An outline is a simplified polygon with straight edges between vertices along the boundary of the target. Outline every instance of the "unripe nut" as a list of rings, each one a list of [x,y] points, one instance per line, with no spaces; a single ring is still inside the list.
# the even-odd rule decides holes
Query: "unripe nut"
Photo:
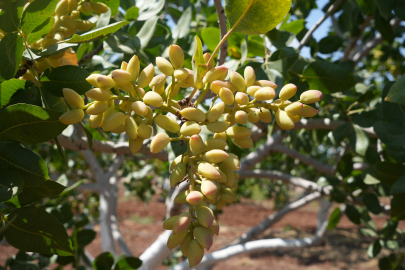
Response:
[[[219,172],[214,166],[207,162],[201,162],[198,166],[198,172],[208,179],[217,179],[221,178],[221,176]]]
[[[295,95],[296,94],[297,88],[295,85],[290,83],[286,85],[280,90],[279,97],[282,101],[285,101],[289,99]]]
[[[156,57],[156,64],[160,71],[167,76],[172,76],[174,72],[174,69],[171,63],[166,59],[162,57]]]
[[[65,113],[59,117],[59,121],[66,125],[70,125],[78,123],[84,118],[84,113],[82,109],[74,109]]]
[[[176,133],[180,131],[180,126],[175,119],[166,115],[158,115],[155,119],[156,124],[163,129],[172,133]]]
[[[148,91],[143,98],[144,103],[155,107],[161,107],[163,104],[163,99],[160,95],[155,92],[151,91]]]
[[[180,46],[176,45],[170,45],[169,50],[169,57],[172,64],[175,69],[183,67],[184,61],[184,55],[183,51]]]
[[[309,104],[317,102],[321,100],[322,98],[322,92],[321,92],[317,90],[310,90],[303,92],[300,96],[300,101],[303,103]]]
[[[203,201],[204,196],[201,192],[197,191],[192,191],[187,195],[186,199],[188,203],[194,206],[197,205]]]
[[[170,141],[170,137],[165,133],[158,133],[153,139],[151,143],[150,148],[151,153],[157,153],[161,151],[168,145]]]
[[[201,262],[204,255],[204,248],[196,241],[198,240],[192,240],[189,245],[188,254],[188,259],[190,268],[195,266],[199,264]]]
[[[193,233],[198,243],[204,248],[208,250],[209,250],[213,243],[213,238],[211,232],[207,229],[203,227],[198,227],[194,229]]]
[[[185,230],[187,231],[187,228],[191,225],[192,219],[191,214],[188,212],[186,212],[181,214],[178,220],[174,223],[173,228],[173,234],[177,234]]]
[[[79,109],[84,107],[84,101],[80,95],[76,92],[73,90],[69,88],[64,88],[62,89],[65,100],[72,106]]]

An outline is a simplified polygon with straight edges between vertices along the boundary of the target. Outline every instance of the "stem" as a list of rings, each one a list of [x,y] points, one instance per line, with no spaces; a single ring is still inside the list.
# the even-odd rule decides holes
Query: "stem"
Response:
[[[42,100],[46,108],[49,108],[49,106],[46,101],[44,97],[43,92],[40,85],[39,79],[33,69],[32,66],[29,66],[29,68],[31,71],[33,75],[39,90],[40,94],[42,98]],[[35,61],[31,52],[29,49],[28,45],[24,36],[20,31],[20,34],[23,40],[25,47],[26,50],[28,50],[31,60],[31,61]]]
[[[197,106],[203,99],[205,95],[209,89],[209,85],[211,84],[207,83],[203,89],[202,93],[201,94],[195,103],[194,106],[197,107]]]
[[[218,98],[220,96],[215,96],[213,99],[211,104],[209,110],[211,110],[215,102]]]
[[[210,58],[208,62],[206,64],[207,68],[207,70],[210,65],[219,49],[229,36],[240,23],[250,9],[253,4],[255,0],[251,0],[250,4],[248,6],[244,12],[238,20],[228,32],[222,39],[215,49]]]
[[[188,102],[187,107],[189,106],[191,101],[195,94],[197,90],[197,88],[194,88],[192,92],[189,96],[188,98],[189,98]]]

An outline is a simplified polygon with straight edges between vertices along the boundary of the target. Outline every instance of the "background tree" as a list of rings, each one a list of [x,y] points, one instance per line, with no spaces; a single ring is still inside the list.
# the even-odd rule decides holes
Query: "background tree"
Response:
[[[156,269],[171,252],[165,245],[171,231],[166,231],[140,257],[143,263],[133,257],[120,232],[116,212],[119,177],[127,177],[127,189],[147,201],[159,186],[167,189],[166,218],[182,212],[181,205],[174,202],[174,197],[189,187],[186,181],[174,189],[168,190],[169,162],[185,150],[179,141],[172,141],[163,152],[151,154],[148,139],[134,156],[124,136],[88,128],[87,121],[67,127],[57,119],[69,109],[63,97],[62,88],[71,88],[82,95],[92,87],[85,79],[92,73],[108,74],[136,54],[139,58],[142,70],[159,56],[167,58],[170,44],[178,44],[185,53],[185,67],[191,69],[197,35],[202,39],[204,52],[212,53],[234,23],[238,12],[232,9],[244,1],[144,1],[116,0],[92,2],[80,1],[35,0],[31,3],[23,0],[1,1],[0,32],[0,188],[1,214],[0,237],[22,251],[6,263],[14,267],[35,263],[40,269],[55,261],[62,267],[71,263],[74,268],[115,269],[133,268]],[[402,269],[402,254],[403,232],[396,229],[399,221],[404,219],[405,143],[405,80],[403,76],[403,42],[405,6],[403,1],[345,0],[329,1],[323,9],[324,15],[309,29],[305,28],[309,12],[317,7],[316,1],[295,0],[286,16],[275,22],[276,28],[266,33],[248,33],[232,32],[215,55],[215,65],[223,65],[242,74],[247,65],[255,70],[257,80],[271,80],[277,84],[276,95],[287,82],[298,86],[297,96],[309,89],[321,90],[324,98],[315,105],[320,113],[313,119],[301,119],[291,131],[281,130],[275,122],[252,124],[254,147],[248,150],[240,148],[228,139],[229,151],[238,155],[241,162],[238,196],[248,196],[252,185],[258,183],[265,190],[278,190],[267,195],[276,202],[278,210],[225,247],[205,256],[199,266],[208,267],[218,262],[243,253],[265,250],[300,249],[321,243],[327,230],[336,227],[342,214],[363,228],[361,232],[375,239],[366,252],[370,258],[377,256],[383,248],[390,250],[391,256],[380,256],[379,269]],[[289,213],[315,200],[320,204],[317,231],[311,239],[258,239],[263,231]],[[100,223],[103,254],[93,259],[84,248],[95,238],[96,232],[85,226],[96,222]],[[263,17],[276,18],[278,14],[271,1],[254,0],[255,4],[264,4]],[[327,19],[333,23],[329,31],[319,42],[311,36]],[[192,98],[204,97],[199,108],[208,110],[213,94],[197,92]],[[386,215],[387,221],[383,228],[378,228],[369,213]],[[193,89],[182,89],[175,99],[180,100],[190,95]],[[291,186],[303,188],[305,193],[291,195]],[[172,269],[188,269],[188,262],[181,262]],[[329,215],[330,200],[339,204]],[[212,207],[220,219],[221,211]],[[119,245],[121,257],[114,243]],[[35,252],[28,256],[25,251]]]

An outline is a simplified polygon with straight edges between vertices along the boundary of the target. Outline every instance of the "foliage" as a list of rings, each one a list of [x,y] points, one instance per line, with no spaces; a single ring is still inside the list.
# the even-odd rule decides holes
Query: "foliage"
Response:
[[[82,96],[93,86],[85,80],[91,74],[107,75],[137,54],[141,71],[150,63],[156,64],[156,56],[169,57],[169,44],[178,44],[184,53],[184,67],[194,72],[195,86],[202,88],[201,80],[207,71],[205,53],[210,52],[215,64],[221,39],[216,10],[208,1],[171,1],[158,0],[149,5],[129,0],[96,1],[99,5],[85,1],[36,0],[0,1],[0,188],[0,236],[21,251],[9,259],[4,266],[44,268],[51,264],[51,254],[57,254],[56,262],[60,268],[71,263],[74,268],[85,269],[81,262],[96,269],[135,269],[140,266],[139,260],[131,257],[114,258],[112,254],[102,253],[92,264],[83,249],[95,239],[95,231],[89,228],[98,218],[99,195],[95,192],[83,192],[76,189],[88,176],[89,166],[78,152],[62,148],[57,135],[70,133],[71,138],[86,136],[91,149],[92,140],[118,142],[119,136],[109,131],[90,129],[87,121],[69,129],[57,119],[73,108],[64,99],[62,88],[71,88]],[[403,1],[346,0],[342,2],[333,13],[335,22],[325,37],[319,40],[312,37],[303,45],[309,54],[295,48],[308,32],[305,22],[311,10],[316,8],[316,1],[298,0],[277,5],[276,1],[253,1],[252,11],[237,23],[249,4],[244,1],[227,0],[224,7],[228,22],[227,56],[225,66],[243,75],[245,67],[252,67],[258,80],[270,80],[276,84],[275,93],[279,97],[281,88],[288,83],[296,84],[298,91],[291,101],[298,101],[301,94],[310,89],[320,90],[324,97],[314,105],[320,110],[315,119],[334,122],[338,128],[294,129],[284,132],[283,144],[299,153],[330,166],[333,170],[326,172],[317,170],[290,155],[274,152],[257,165],[258,169],[280,171],[317,182],[321,186],[332,186],[330,199],[342,205],[331,212],[328,229],[337,227],[343,213],[355,224],[362,226],[360,232],[374,239],[367,252],[370,258],[379,257],[379,269],[401,269],[403,232],[397,229],[398,223],[405,219],[405,165],[405,80],[401,38],[405,30],[403,24],[395,24],[395,19],[405,20]],[[142,154],[134,154],[137,158],[126,161],[122,169],[128,191],[147,201],[168,175],[169,163],[151,159],[154,168],[145,166]],[[239,196],[250,196],[254,198],[274,198],[277,209],[288,203],[290,190],[286,184],[258,178],[237,181],[240,188],[232,190]],[[228,138],[229,152],[234,153],[241,159],[264,143],[263,139],[256,141],[251,149],[241,148]],[[187,149],[171,135],[171,160]],[[270,135],[279,126],[274,119],[270,124],[248,124],[249,129],[257,126]],[[113,159],[110,153],[95,153],[102,167],[110,167]],[[377,228],[372,215],[388,215],[384,228]],[[191,94],[192,89],[183,89],[172,99],[181,100]],[[210,102],[200,101],[199,108],[206,111],[210,108]],[[390,204],[389,212],[381,203],[388,200]],[[113,90],[114,97],[126,92]],[[384,248],[390,252],[389,256],[381,255]],[[324,6],[326,12],[334,0]],[[262,14],[263,20],[257,20],[258,12]],[[354,169],[360,164],[365,170]],[[92,103],[86,98],[85,107]]]

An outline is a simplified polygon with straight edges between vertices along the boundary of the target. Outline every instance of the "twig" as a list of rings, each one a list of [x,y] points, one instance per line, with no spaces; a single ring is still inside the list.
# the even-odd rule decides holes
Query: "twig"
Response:
[[[218,16],[218,23],[220,27],[220,33],[221,39],[226,35],[227,31],[227,27],[226,23],[225,12],[222,6],[221,1],[222,0],[214,0],[215,5]],[[221,45],[218,58],[217,63],[218,66],[223,65],[225,61],[227,56],[227,51],[228,43],[226,39],[225,42]]]
[[[338,0],[333,4],[332,4],[324,15],[324,16],[319,19],[306,34],[300,43],[299,50],[301,50],[310,39],[311,38],[314,31],[329,17],[344,0]]]
[[[332,14],[331,19],[333,28],[335,32],[338,37],[343,38],[343,34],[341,30],[340,29],[335,17]]]
[[[299,199],[289,204],[288,204],[278,211],[272,214],[261,222],[261,223],[254,227],[250,229],[241,236],[238,239],[231,243],[232,245],[244,243],[252,239],[283,218],[287,214],[300,208],[315,200],[320,198],[321,194],[318,192],[314,192]]]
[[[369,52],[383,42],[383,38],[381,34],[382,33],[377,33],[374,38],[370,40],[363,45],[362,45],[358,51],[354,53],[351,59],[352,60],[354,61],[356,65],[362,60],[362,58],[369,54]],[[399,18],[395,18],[390,21],[391,26],[395,29],[398,27],[401,21]]]
[[[78,65],[80,65],[85,61],[91,58],[95,55],[99,53],[99,52],[103,50],[103,43],[102,43],[97,47],[95,48],[90,52],[82,56],[82,57],[79,62],[78,60]]]
[[[358,41],[363,33],[365,28],[369,25],[371,20],[373,17],[373,15],[369,16],[367,16],[364,22],[360,27],[361,34],[360,32],[359,36],[355,37],[351,40],[349,44],[346,48],[344,52],[344,56],[342,57],[340,61],[343,61],[348,60],[351,52],[355,47]]]

